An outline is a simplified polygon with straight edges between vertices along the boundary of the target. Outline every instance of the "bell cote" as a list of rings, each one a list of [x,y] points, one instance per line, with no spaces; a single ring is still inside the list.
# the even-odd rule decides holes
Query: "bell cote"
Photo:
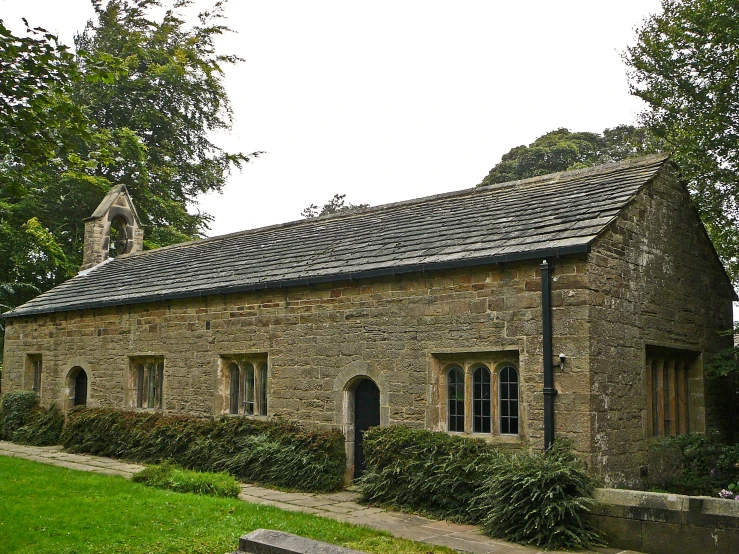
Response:
[[[126,187],[122,185],[117,185],[111,189],[91,216],[85,219],[85,230],[82,271],[88,269],[110,258],[141,252],[143,248],[143,228]]]

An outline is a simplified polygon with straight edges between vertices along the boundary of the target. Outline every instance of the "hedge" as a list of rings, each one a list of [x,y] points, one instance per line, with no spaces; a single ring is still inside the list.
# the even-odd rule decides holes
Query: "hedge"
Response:
[[[7,440],[12,440],[13,434],[29,420],[33,409],[39,405],[37,393],[30,391],[9,392],[3,397],[1,410],[0,431],[0,438]]]
[[[365,433],[363,443],[367,469],[360,483],[362,498],[367,501],[391,507],[412,509],[442,519],[460,522],[474,522],[475,518],[469,512],[470,505],[485,477],[489,458],[503,456],[481,439],[472,439],[435,432],[415,430],[402,426],[383,427],[375,427]]]
[[[359,484],[362,497],[365,501],[421,512],[451,520],[482,524],[484,531],[493,537],[546,548],[585,548],[600,544],[599,536],[579,515],[591,506],[593,483],[580,462],[571,454],[567,443],[561,443],[547,453],[510,453],[499,451],[485,441],[399,426],[372,428],[364,434],[364,450],[367,469]]]
[[[62,437],[64,447],[71,452],[81,452],[145,463],[157,464],[168,461],[188,469],[211,472],[227,472],[244,481],[313,492],[332,491],[341,488],[346,464],[343,436],[338,430],[322,431],[311,431],[295,423],[282,420],[260,420],[233,417],[217,419],[98,408],[76,408],[69,413]]]
[[[64,417],[54,404],[48,409],[40,407],[37,393],[30,391],[9,392],[4,396],[0,410],[0,438],[18,443],[39,446],[45,446],[59,444],[60,436],[64,422]]]

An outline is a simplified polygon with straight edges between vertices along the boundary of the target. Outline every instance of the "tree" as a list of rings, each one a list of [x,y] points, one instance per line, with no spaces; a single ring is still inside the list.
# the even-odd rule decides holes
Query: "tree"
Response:
[[[644,128],[625,125],[621,125],[611,129],[607,129],[601,134],[589,132],[571,132],[565,128],[553,130],[538,138],[530,146],[521,145],[510,150],[482,181],[481,185],[498,183],[602,164],[658,151],[660,146]]]
[[[98,81],[79,81],[73,97],[91,119],[110,133],[109,138],[118,145],[126,161],[128,148],[133,148],[134,164],[100,164],[96,173],[117,184],[126,184],[147,227],[146,247],[151,248],[202,236],[211,217],[201,212],[190,213],[187,208],[195,205],[198,194],[221,190],[232,167],[238,168],[258,154],[227,153],[210,140],[210,132],[230,129],[232,115],[230,103],[223,86],[223,66],[240,61],[237,56],[216,54],[214,41],[229,29],[219,22],[224,18],[222,1],[216,2],[212,10],[198,15],[198,23],[191,27],[186,27],[181,11],[192,4],[191,0],[175,0],[159,22],[147,16],[151,8],[162,6],[158,0],[110,0],[103,5],[102,0],[92,0],[97,16],[75,40],[77,49],[98,58],[120,60],[122,77],[109,84]],[[130,139],[131,133],[140,139],[140,149],[129,140],[128,146],[119,142],[116,132]],[[83,63],[82,71],[87,72],[88,66]]]
[[[739,283],[739,25],[739,4],[732,0],[662,0],[662,12],[648,18],[637,32],[637,43],[624,54],[632,93],[645,101],[650,108],[641,115],[642,122],[673,151],[673,156],[692,192],[694,201],[718,252],[733,278],[735,284]]]
[[[72,270],[59,244],[39,218],[46,219],[42,205],[50,168],[58,169],[68,164],[78,145],[89,138],[89,122],[80,109],[70,98],[71,86],[80,76],[75,56],[50,33],[41,28],[30,28],[26,22],[26,37],[15,36],[0,20],[0,312],[13,307],[70,276]],[[0,359],[2,348],[2,325],[0,325]]]
[[[25,20],[27,31],[27,37],[16,37],[0,20],[0,163],[6,179],[11,178],[13,187],[24,185],[19,176],[28,177],[28,171],[56,157],[58,146],[69,139],[70,133],[85,133],[86,121],[78,107],[66,95],[70,84],[78,75],[75,59],[65,46],[59,43],[54,35],[41,28],[31,29]],[[23,190],[12,188],[14,194],[22,194]]]
[[[313,218],[336,213],[347,212],[358,209],[369,207],[369,204],[360,204],[356,205],[345,202],[346,194],[340,195],[336,193],[332,199],[331,199],[319,210],[317,205],[313,204],[307,207],[302,211],[301,216],[305,218]]]
[[[148,9],[161,4],[156,0],[92,0],[97,16],[76,39],[77,53],[73,54],[45,29],[27,29],[27,37],[16,37],[0,22],[0,312],[18,305],[73,276],[81,262],[85,220],[113,185],[126,184],[147,227],[148,239],[145,246],[150,248],[196,238],[207,228],[208,214],[188,212],[201,192],[222,189],[228,172],[253,157],[225,152],[210,141],[209,132],[230,128],[231,108],[222,85],[222,66],[239,58],[215,54],[214,39],[228,29],[217,23],[223,16],[223,3],[217,2],[212,12],[200,14],[199,23],[188,29],[177,12],[191,2],[178,0],[159,22],[147,18]]]

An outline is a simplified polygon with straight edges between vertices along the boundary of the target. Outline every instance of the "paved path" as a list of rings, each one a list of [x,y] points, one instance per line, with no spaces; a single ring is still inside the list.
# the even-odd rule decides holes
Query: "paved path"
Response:
[[[251,503],[275,506],[286,511],[298,511],[383,530],[397,537],[449,547],[459,551],[480,554],[536,554],[542,551],[535,548],[522,546],[484,536],[477,526],[457,524],[370,507],[357,503],[359,495],[355,492],[345,491],[329,494],[290,493],[244,484],[239,498]],[[66,468],[129,478],[145,466],[97,456],[65,453],[60,446],[44,447],[26,446],[0,441],[0,455],[23,458]],[[600,554],[639,554],[616,549],[596,549]],[[546,554],[557,554],[550,551]]]

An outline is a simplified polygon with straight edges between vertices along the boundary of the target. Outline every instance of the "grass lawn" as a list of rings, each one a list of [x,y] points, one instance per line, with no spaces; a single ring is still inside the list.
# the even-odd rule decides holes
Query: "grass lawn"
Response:
[[[57,554],[116,553],[225,553],[237,549],[238,537],[257,528],[276,529],[368,552],[385,553],[451,553],[451,550],[394,538],[384,533],[307,514],[283,511],[273,507],[250,504],[241,501],[165,491],[130,482],[122,478],[75,471],[20,459],[0,456],[0,551],[8,554],[45,552]]]

